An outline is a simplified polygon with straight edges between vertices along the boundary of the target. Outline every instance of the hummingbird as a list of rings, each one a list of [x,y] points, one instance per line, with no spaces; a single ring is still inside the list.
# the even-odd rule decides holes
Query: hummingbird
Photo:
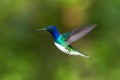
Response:
[[[85,26],[81,28],[76,29],[72,31],[61,34],[60,33],[57,28],[57,27],[53,25],[54,26],[49,26],[45,28],[36,30],[39,32],[42,31],[48,31],[53,37],[55,46],[61,51],[64,53],[68,54],[69,55],[77,55],[87,58],[91,58],[91,57],[77,50],[71,46],[72,43],[80,39],[86,35],[96,27],[96,24],[92,25]]]

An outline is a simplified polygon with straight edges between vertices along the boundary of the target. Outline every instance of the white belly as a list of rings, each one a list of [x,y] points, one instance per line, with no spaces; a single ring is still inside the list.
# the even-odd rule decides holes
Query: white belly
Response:
[[[90,57],[86,55],[76,51],[73,51],[69,52],[69,50],[68,50],[59,44],[55,42],[54,43],[58,49],[64,53],[71,55],[79,55],[87,58],[91,58]]]
[[[55,42],[54,43],[59,50],[67,54],[69,54],[69,51],[59,44]]]

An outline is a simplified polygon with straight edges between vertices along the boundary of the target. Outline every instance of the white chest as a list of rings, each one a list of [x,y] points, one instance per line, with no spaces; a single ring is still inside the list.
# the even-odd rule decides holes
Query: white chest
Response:
[[[69,52],[66,48],[65,50],[65,47],[64,47],[59,44],[55,42],[54,41],[55,46],[61,51],[67,54],[69,54]]]
[[[76,51],[70,51],[66,49],[66,48],[59,44],[55,42],[56,43],[54,43],[59,50],[67,54],[72,55],[80,55],[80,53]]]
[[[54,41],[55,46],[61,51],[64,53],[71,55],[77,55],[82,56],[87,58],[91,58],[90,57],[86,55],[76,51],[74,51],[68,52],[70,51],[66,49],[66,48],[59,44],[55,42]]]

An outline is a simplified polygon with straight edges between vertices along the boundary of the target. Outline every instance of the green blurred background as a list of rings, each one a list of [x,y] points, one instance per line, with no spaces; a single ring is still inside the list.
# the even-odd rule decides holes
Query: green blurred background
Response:
[[[120,35],[119,37],[120,31],[120,0],[0,0],[0,80],[120,80]],[[91,56],[93,59],[86,59],[79,56],[69,56],[61,52],[55,47],[53,43],[53,39],[48,32],[36,32],[36,29],[42,28],[46,27],[50,25],[57,25],[61,33],[67,32],[84,25],[88,25],[89,24],[98,24],[96,28],[88,35],[82,39],[72,44],[74,47]]]

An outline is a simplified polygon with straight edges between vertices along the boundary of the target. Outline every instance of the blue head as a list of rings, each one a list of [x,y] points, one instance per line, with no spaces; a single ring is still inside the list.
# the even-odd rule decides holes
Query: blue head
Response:
[[[50,32],[50,33],[53,37],[55,41],[57,40],[60,35],[59,31],[58,31],[56,26],[49,26],[46,28],[44,28],[37,31],[46,30],[49,32]]]

